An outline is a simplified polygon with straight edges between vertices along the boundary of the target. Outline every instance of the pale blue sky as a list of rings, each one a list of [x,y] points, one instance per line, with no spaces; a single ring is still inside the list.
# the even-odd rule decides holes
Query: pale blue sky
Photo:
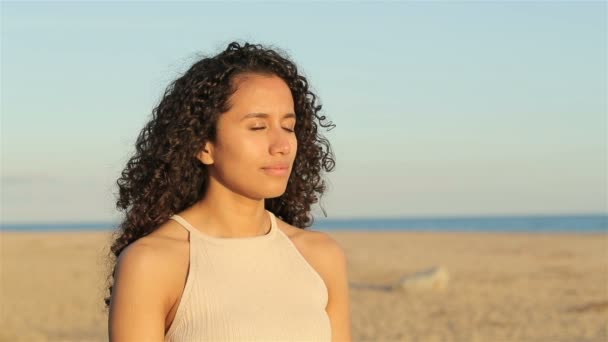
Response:
[[[338,126],[327,134],[336,154],[336,171],[329,175],[329,189],[322,202],[330,217],[603,213],[608,212],[607,149],[607,4],[600,2],[539,2],[281,3],[131,2],[1,3],[1,122],[2,222],[115,220],[115,181],[133,150],[134,141],[168,84],[186,70],[200,54],[217,53],[232,40],[275,45],[288,53],[307,77],[323,104],[323,113]]]

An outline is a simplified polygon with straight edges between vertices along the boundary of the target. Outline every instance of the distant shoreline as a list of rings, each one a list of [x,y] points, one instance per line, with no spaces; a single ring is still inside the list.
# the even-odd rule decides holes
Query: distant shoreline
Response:
[[[450,217],[413,217],[395,218],[391,217],[339,219],[326,219],[315,217],[312,229],[331,232],[338,231],[362,231],[366,232],[387,231],[398,231],[471,232],[563,232],[608,233],[608,214],[580,214],[578,215],[542,215],[490,216]],[[24,232],[79,231],[104,231],[111,232],[118,228],[119,223],[115,222],[43,222],[39,223],[0,223],[0,232],[7,231]]]

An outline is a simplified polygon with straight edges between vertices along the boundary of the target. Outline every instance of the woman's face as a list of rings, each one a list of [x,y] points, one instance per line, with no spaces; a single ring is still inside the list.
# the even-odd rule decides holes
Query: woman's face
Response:
[[[286,83],[276,75],[245,74],[236,77],[237,90],[230,98],[231,109],[218,117],[216,143],[208,142],[199,156],[200,160],[208,166],[210,174],[218,183],[232,191],[253,199],[274,198],[282,195],[285,191],[297,150],[297,139],[294,131],[296,120],[292,94]]]

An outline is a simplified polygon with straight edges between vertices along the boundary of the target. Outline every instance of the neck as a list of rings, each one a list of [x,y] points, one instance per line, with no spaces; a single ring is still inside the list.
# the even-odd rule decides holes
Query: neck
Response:
[[[220,190],[216,187],[209,186],[205,197],[187,210],[188,214],[196,227],[202,229],[205,233],[217,237],[228,238],[252,237],[266,234],[269,230],[271,224],[270,219],[265,209],[265,202],[264,198],[258,199],[249,198],[233,192],[223,187]]]

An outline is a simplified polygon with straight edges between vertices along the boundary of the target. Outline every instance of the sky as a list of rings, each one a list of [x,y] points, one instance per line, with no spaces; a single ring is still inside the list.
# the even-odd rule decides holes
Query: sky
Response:
[[[186,71],[200,56],[218,53],[232,41],[259,43],[281,49],[296,63],[323,105],[321,113],[337,126],[331,132],[320,131],[330,140],[336,161],[335,171],[324,175],[329,186],[320,203],[330,218],[608,213],[608,133],[607,2],[370,2],[170,2],[2,2],[0,6],[1,214],[2,223],[109,221],[121,217],[115,206],[118,188],[115,183],[134,149],[134,142],[169,83]],[[318,203],[312,209],[316,217],[323,215]]]

